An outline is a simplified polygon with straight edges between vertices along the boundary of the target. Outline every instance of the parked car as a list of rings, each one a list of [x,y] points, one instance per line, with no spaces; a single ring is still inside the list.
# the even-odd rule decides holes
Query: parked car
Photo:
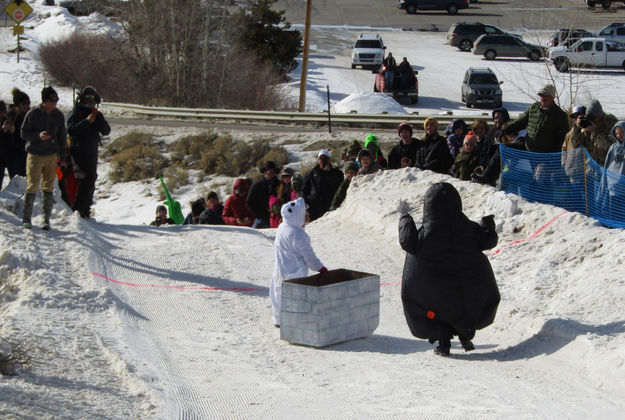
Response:
[[[497,34],[495,35],[481,35],[476,41],[472,53],[478,55],[483,55],[488,60],[493,60],[498,57],[526,57],[533,61],[536,61],[543,57],[546,57],[548,52],[547,48],[537,45],[528,43],[511,35],[505,34],[503,35]]]
[[[549,49],[549,59],[557,70],[561,72],[565,72],[574,67],[596,68],[613,67],[619,67],[625,69],[625,45],[616,41],[607,41],[603,38],[583,38],[569,48],[565,47],[554,47]]]
[[[472,67],[466,70],[461,89],[461,100],[467,107],[478,106],[490,106],[496,108],[502,106],[502,91],[500,86],[504,81],[498,81],[497,77],[493,71],[489,68],[476,68]]]
[[[603,38],[607,40],[617,41],[621,42],[625,42],[625,23],[613,23],[603,28],[598,32],[597,37]]]
[[[481,34],[507,34],[506,32],[492,25],[484,24],[477,22],[460,22],[451,26],[447,34],[446,40],[446,44],[454,46],[465,52],[470,52],[473,47],[474,42]],[[522,39],[520,35],[512,35],[516,36],[520,39]]]
[[[569,45],[575,42],[579,39],[584,38],[594,37],[594,34],[586,30],[582,29],[576,29],[564,28],[560,29],[553,33],[550,39],[550,46],[553,47],[557,46],[566,41]]]
[[[605,9],[611,8],[610,7],[613,2],[612,0],[586,0],[586,4],[590,7],[594,7],[595,5],[599,4]],[[624,3],[625,3],[625,0],[616,0]]]
[[[119,13],[119,8],[124,2],[109,0],[75,0],[59,1],[58,6],[68,9],[69,13],[75,16],[86,16],[96,12],[109,16],[113,16]]]
[[[352,48],[352,55],[351,68],[353,69],[360,65],[363,69],[366,68],[378,69],[382,64],[384,57],[386,48],[380,35],[379,34],[361,33]]]
[[[420,11],[427,10],[446,10],[450,14],[456,14],[458,10],[469,8],[469,0],[399,0],[397,6],[400,9],[405,9],[408,14],[415,14],[419,9]]]
[[[386,82],[384,74],[386,69],[383,64],[379,69],[376,75],[373,88],[373,92],[380,92],[392,97],[396,100],[401,103],[403,99],[408,99],[413,103],[418,103],[418,80],[417,76],[418,72],[413,67],[413,72],[408,81],[408,89],[404,91],[401,88],[401,77],[398,71],[394,71],[394,78],[393,85],[395,89],[391,90],[387,89]]]

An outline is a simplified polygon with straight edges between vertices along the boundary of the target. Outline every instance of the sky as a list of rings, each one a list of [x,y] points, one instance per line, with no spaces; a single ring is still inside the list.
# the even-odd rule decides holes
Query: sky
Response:
[[[320,349],[287,343],[272,324],[269,284],[273,267],[274,231],[222,226],[148,227],[159,199],[157,181],[114,184],[108,179],[109,164],[101,161],[92,220],[86,221],[71,213],[57,192],[50,233],[41,230],[41,196],[36,200],[32,232],[20,227],[25,178],[15,177],[0,193],[0,336],[28,349],[33,365],[14,376],[0,376],[0,414],[10,418],[340,418],[550,419],[617,418],[623,413],[625,386],[625,277],[622,229],[606,229],[590,218],[555,207],[533,203],[495,189],[411,168],[354,178],[343,206],[305,227],[317,255],[328,269],[346,268],[380,276],[380,323],[373,335]],[[430,343],[412,337],[405,322],[399,293],[404,257],[396,235],[402,199],[417,223],[421,220],[424,193],[433,182],[450,181],[462,195],[464,213],[473,220],[494,213],[500,243],[487,253],[503,297],[494,324],[476,333],[476,350],[466,354],[455,340],[450,358],[436,356]],[[466,66],[492,66],[504,80],[504,105],[519,113],[532,100],[514,89],[529,74],[545,65],[514,60],[491,63],[442,45],[443,35],[388,31],[382,33],[395,56],[406,54],[419,69],[423,100],[403,111],[471,113],[459,103],[460,87],[456,80]],[[402,111],[394,103],[371,93],[373,74],[349,68],[348,47],[329,48],[319,41],[313,57],[306,104],[314,111],[328,84],[336,91],[332,106],[358,107],[358,112]],[[17,65],[5,46],[14,41],[7,28],[0,28],[0,91],[6,96],[14,84],[24,88],[35,102],[45,78],[30,50],[44,39],[60,36],[81,25],[92,28],[95,18],[77,20],[60,9],[36,4],[26,51]],[[331,134],[320,132],[274,134],[274,144],[288,147],[294,168],[311,158],[310,144],[365,137],[366,133],[335,131]],[[204,191],[215,188],[224,199],[233,178],[189,176],[189,185],[173,192],[183,206]],[[618,114],[621,99],[613,89],[620,75],[592,76],[591,84],[605,108]],[[195,130],[144,125],[138,127],[168,142]],[[230,134],[250,141],[267,133],[263,127],[242,128]],[[332,37],[347,45],[358,33],[338,27]],[[419,49],[399,52],[407,37],[420,36]],[[116,123],[106,143],[136,127]],[[71,91],[60,87],[61,107],[71,107]],[[394,129],[377,133],[389,141],[397,139]],[[297,72],[291,88],[297,91]]]

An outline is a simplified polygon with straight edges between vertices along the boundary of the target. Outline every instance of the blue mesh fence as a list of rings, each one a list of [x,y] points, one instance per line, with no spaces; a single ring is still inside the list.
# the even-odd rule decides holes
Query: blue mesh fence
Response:
[[[502,190],[519,195],[529,201],[555,205],[570,211],[578,212],[596,219],[606,226],[611,227],[625,228],[625,176],[606,170],[592,159],[584,147],[569,152],[557,153],[536,153],[515,149],[500,145],[502,169],[500,182]]]

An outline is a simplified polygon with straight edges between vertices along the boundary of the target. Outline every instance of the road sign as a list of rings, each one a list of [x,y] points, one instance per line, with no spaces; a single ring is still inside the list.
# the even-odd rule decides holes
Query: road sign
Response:
[[[4,10],[9,16],[13,20],[18,24],[22,22],[33,10],[25,1],[21,0],[13,0],[6,6]]]
[[[13,35],[24,34],[24,26],[18,25],[14,25],[13,28]]]

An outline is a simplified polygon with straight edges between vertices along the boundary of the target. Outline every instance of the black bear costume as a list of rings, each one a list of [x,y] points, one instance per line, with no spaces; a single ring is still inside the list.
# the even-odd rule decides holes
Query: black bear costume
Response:
[[[403,271],[401,295],[405,316],[411,333],[418,338],[427,339],[432,343],[439,341],[438,354],[449,355],[451,337],[458,335],[465,350],[474,350],[471,340],[475,334],[475,330],[484,328],[494,321],[500,297],[494,274],[487,258],[482,251],[493,247],[497,244],[498,236],[495,230],[494,216],[483,217],[479,224],[468,219],[462,211],[462,203],[459,193],[451,184],[443,182],[432,185],[425,194],[422,226],[418,230],[411,216],[406,214],[401,217],[399,224],[399,239],[401,247],[407,252]]]

